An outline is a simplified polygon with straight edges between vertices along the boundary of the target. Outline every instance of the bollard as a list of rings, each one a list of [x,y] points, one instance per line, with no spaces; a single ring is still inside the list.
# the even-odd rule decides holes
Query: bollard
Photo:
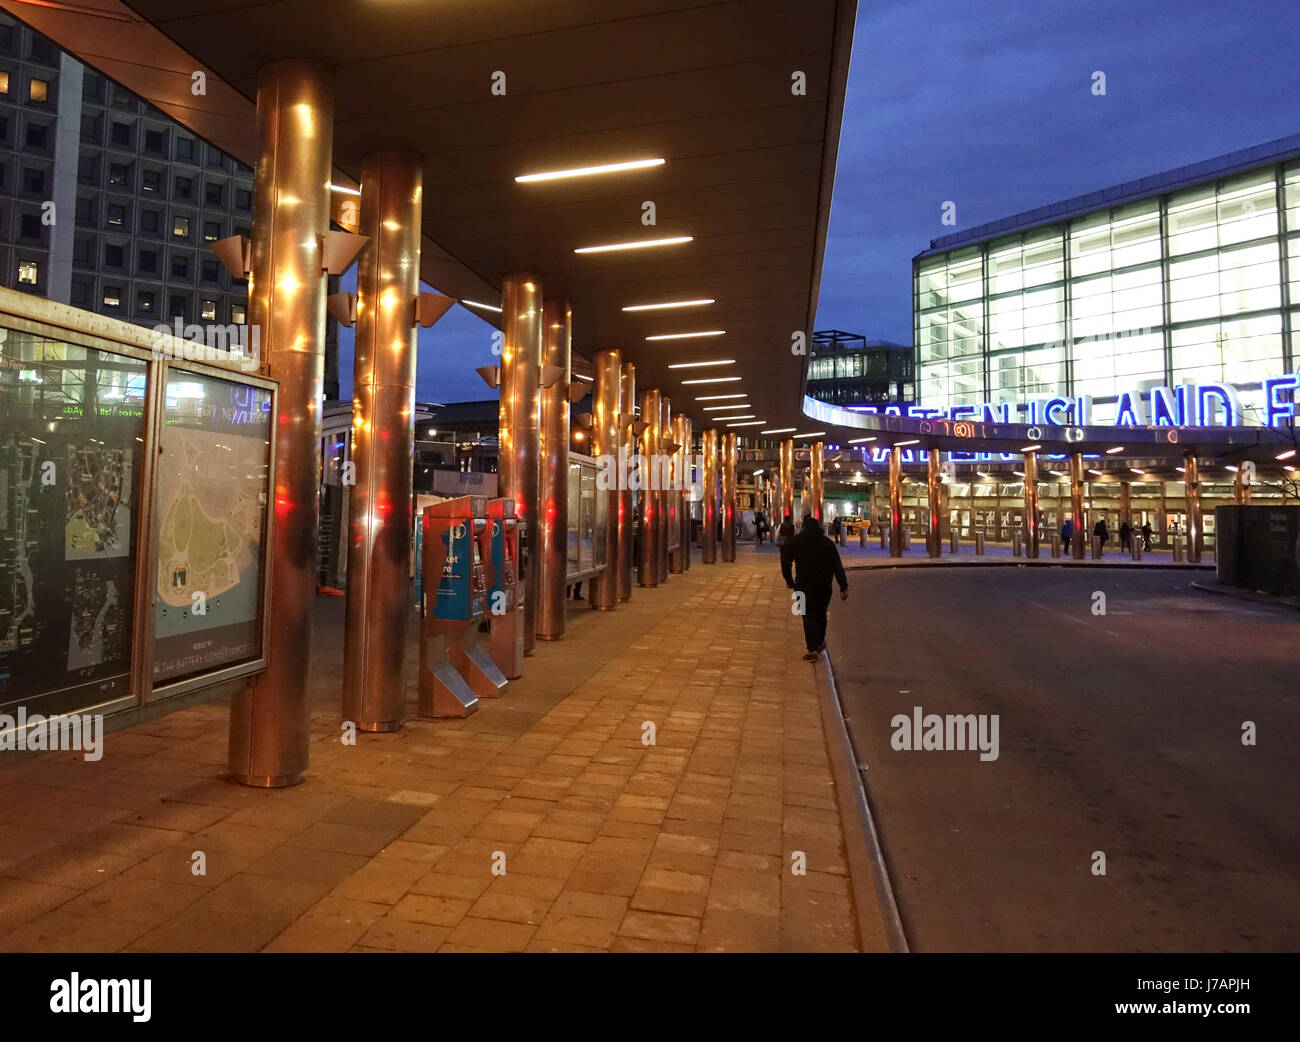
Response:
[[[880,545],[881,549],[888,549],[888,526],[882,525],[879,533]]]
[[[837,530],[837,543],[842,546],[846,545],[846,534],[845,527],[842,523]]]
[[[859,544],[861,548],[865,549],[867,545],[868,530],[865,525],[859,528]]]
[[[950,552],[954,554],[958,553],[960,544],[959,533],[957,529],[952,529],[950,532],[949,544],[950,542]]]
[[[904,552],[910,548],[910,530],[904,526],[901,530],[901,546]]]
[[[974,533],[975,554],[982,555],[984,554],[985,541],[985,534],[981,531]]]
[[[1093,536],[1091,543],[1091,555],[1092,559],[1100,559],[1102,551],[1101,536]]]
[[[1142,539],[1136,535],[1131,539],[1131,557],[1133,561],[1141,561],[1143,552],[1142,547]]]
[[[1050,539],[1051,555],[1052,558],[1060,558],[1061,554],[1061,543],[1059,535],[1053,534]]]
[[[1175,562],[1181,562],[1183,559],[1183,546],[1181,536],[1176,535],[1172,537],[1172,560]]]

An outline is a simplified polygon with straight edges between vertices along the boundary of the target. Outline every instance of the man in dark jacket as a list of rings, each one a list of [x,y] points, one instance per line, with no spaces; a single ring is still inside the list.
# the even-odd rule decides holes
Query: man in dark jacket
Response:
[[[803,623],[807,652],[804,656],[805,661],[814,661],[825,647],[827,613],[832,593],[832,579],[839,583],[841,600],[847,599],[847,579],[835,544],[825,533],[820,522],[812,516],[804,517],[802,530],[791,538],[781,549],[782,574],[787,586],[803,595]]]

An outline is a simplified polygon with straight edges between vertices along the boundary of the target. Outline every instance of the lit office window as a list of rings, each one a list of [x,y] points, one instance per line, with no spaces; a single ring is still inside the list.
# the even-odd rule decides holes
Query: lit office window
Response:
[[[9,81],[10,77],[8,72],[0,72],[0,94],[7,95],[9,92]]]
[[[39,267],[37,262],[33,261],[21,261],[18,266],[18,283],[23,284],[36,285],[38,280],[39,272]]]
[[[217,313],[217,306],[215,300],[207,299],[202,299],[201,317],[206,320],[215,320]]]
[[[231,321],[235,324],[245,324],[246,320],[246,312],[244,306],[237,304],[233,304],[231,310]]]
[[[190,233],[190,221],[188,217],[180,216],[175,216],[173,223],[173,229],[172,233],[174,237],[188,238]]]
[[[105,287],[103,298],[103,306],[116,308],[120,306],[120,289],[115,287]]]
[[[29,82],[29,100],[35,102],[45,102],[48,98],[48,85],[47,81],[33,78]]]

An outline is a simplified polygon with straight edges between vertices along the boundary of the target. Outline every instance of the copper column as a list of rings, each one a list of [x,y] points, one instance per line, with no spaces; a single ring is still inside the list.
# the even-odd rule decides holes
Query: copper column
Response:
[[[1234,503],[1240,505],[1248,505],[1251,501],[1251,486],[1245,479],[1245,466],[1244,461],[1239,467],[1234,477]]]
[[[617,522],[617,588],[619,601],[630,601],[633,587],[633,563],[635,555],[635,534],[633,491],[629,484],[627,470],[637,449],[637,440],[633,428],[636,417],[635,365],[631,362],[623,364],[619,400],[618,432],[619,482]]]
[[[548,383],[540,389],[539,422],[539,459],[538,563],[537,639],[560,640],[565,633],[568,520],[568,460],[570,425],[569,387],[570,381],[572,311],[567,301],[547,299],[543,305],[543,337],[542,364]]]
[[[889,548],[891,557],[901,557],[903,552],[902,539],[903,526],[902,509],[902,449],[894,445],[890,450],[889,465],[889,485],[891,518],[890,525]]]
[[[703,564],[717,563],[718,543],[718,433],[716,429],[710,428],[702,431],[703,482],[702,519],[700,531],[701,560]]]
[[[326,65],[310,60],[289,59],[270,62],[259,70],[256,102],[258,146],[248,319],[260,332],[266,375],[280,383],[275,423],[276,467],[273,495],[274,527],[267,560],[271,589],[266,671],[232,696],[228,758],[231,776],[248,786],[281,787],[298,783],[308,765],[312,618],[315,602],[319,473],[320,406],[323,390],[325,300],[327,289],[321,241],[329,229],[333,118],[333,75]]]
[[[694,472],[695,458],[692,451],[693,433],[693,423],[688,417],[681,416],[682,431],[683,489],[679,494],[682,556],[682,571],[690,570],[691,564],[691,544],[693,496],[698,484],[699,478]]]
[[[1087,555],[1087,549],[1091,539],[1091,533],[1086,530],[1086,520],[1084,512],[1085,490],[1085,470],[1082,452],[1075,452],[1070,455],[1070,471],[1073,537],[1071,543],[1071,557],[1076,560],[1083,560]]]
[[[940,471],[940,452],[936,449],[929,449],[928,454],[927,485],[929,516],[927,532],[927,555],[935,559],[942,556],[942,531],[941,522],[943,510],[942,497],[943,488]]]
[[[592,409],[593,423],[592,452],[598,461],[597,504],[597,518],[605,517],[607,523],[597,525],[596,538],[604,550],[605,568],[589,582],[589,601],[592,608],[604,611],[614,610],[619,598],[619,515],[621,498],[620,423],[621,354],[617,349],[596,352],[593,359],[594,379],[592,391]],[[609,475],[612,465],[613,478],[608,487],[602,487],[601,474]]]
[[[660,393],[659,438],[655,450],[659,455],[658,465],[652,465],[652,473],[656,475],[658,487],[655,497],[659,521],[657,531],[658,559],[656,573],[661,584],[667,582],[669,571],[669,530],[676,520],[676,513],[673,509],[671,489],[671,454],[666,452],[665,447],[672,437],[670,398]]]
[[[1038,471],[1036,451],[1026,451],[1024,455],[1023,506],[1022,524],[1024,535],[1025,554],[1027,558],[1034,559],[1039,557],[1041,535],[1038,518]]]
[[[1202,555],[1203,541],[1201,498],[1199,476],[1199,462],[1195,451],[1184,452],[1186,515],[1187,557],[1188,563],[1199,563]]]
[[[810,453],[810,508],[813,516],[820,521],[824,521],[824,442],[818,441],[812,445]]]
[[[723,528],[722,535],[722,561],[734,562],[736,557],[736,536],[737,480],[736,472],[737,458],[737,434],[733,432],[723,434],[722,445],[722,496],[721,515]]]
[[[640,401],[640,417],[643,427],[640,442],[638,497],[640,512],[639,552],[637,574],[638,585],[648,587],[658,586],[660,580],[658,572],[660,505],[657,492],[651,486],[658,483],[655,473],[654,459],[659,450],[661,413],[660,392],[657,388],[641,392]]]
[[[669,513],[678,547],[669,551],[669,573],[682,573],[686,567],[684,562],[689,550],[689,543],[682,538],[683,527],[682,523],[685,516],[685,490],[687,483],[685,471],[689,454],[687,443],[689,439],[686,430],[688,422],[682,414],[672,417],[671,430],[671,440],[677,447],[672,455],[673,482],[668,495],[671,506]]]
[[[409,588],[416,345],[415,316],[419,287],[422,196],[422,160],[417,154],[386,150],[363,158],[359,231],[372,240],[361,256],[358,270],[351,456],[356,466],[356,483],[350,498],[342,714],[362,731],[381,732],[396,730],[403,719],[407,695],[403,666],[411,596]]]
[[[780,442],[779,457],[780,503],[780,516],[778,523],[783,522],[788,514],[793,521],[795,492],[794,469],[794,443],[792,439],[787,439]]]

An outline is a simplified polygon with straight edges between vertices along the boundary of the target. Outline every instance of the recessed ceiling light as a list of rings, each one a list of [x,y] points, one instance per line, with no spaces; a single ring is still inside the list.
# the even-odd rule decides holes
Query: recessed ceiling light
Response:
[[[336,185],[331,182],[328,186],[329,190],[342,194],[354,196],[361,196],[360,190],[351,188],[346,186]]]
[[[736,375],[731,377],[724,377],[702,378],[681,381],[682,385],[707,384],[725,382],[739,382],[742,378]]]
[[[693,236],[677,236],[667,238],[606,244],[577,248],[573,251],[578,254],[594,253],[633,249],[656,247],[687,243],[693,241]]]
[[[769,422],[765,420],[759,420],[747,422],[731,423],[727,424],[728,427],[746,427],[758,425]]]
[[[1226,468],[1229,471],[1234,473],[1238,472],[1238,467],[1231,465],[1227,465]]]
[[[460,301],[462,305],[502,314],[503,308],[487,304],[465,299]]]
[[[669,364],[668,369],[677,369],[720,366],[735,364],[735,359],[727,359],[723,360],[719,360]]]
[[[736,402],[731,404],[702,407],[702,411],[732,411],[738,409],[748,408],[749,404],[742,402]],[[739,397],[746,397],[744,396],[736,396]]]
[[[1027,452],[1036,451],[1041,449],[1041,445],[1030,445],[1028,446],[1022,447],[1021,452]]]
[[[1102,471],[1094,469],[1089,468],[1087,472],[1098,475],[1102,475]]]
[[[895,445],[896,447],[900,447],[909,445],[918,444],[921,439],[912,439],[912,440],[896,442]]]
[[[1115,454],[1123,451],[1123,446],[1118,446],[1105,450],[1107,454]]]
[[[805,438],[816,437],[825,435],[826,432],[823,431],[819,432],[809,432],[795,435],[795,438]]]
[[[526,183],[620,172],[631,170],[660,166],[666,162],[664,158],[649,158],[644,159],[607,164],[535,173],[515,176],[516,183]]]
[[[703,298],[699,299],[626,306],[621,309],[625,312],[636,312],[711,305],[716,302],[714,298]]]
[[[776,434],[793,432],[797,429],[792,427],[790,428],[783,428],[766,430],[759,433],[766,434]]]
[[[645,341],[655,341],[710,337],[724,335],[726,330],[709,330],[705,331],[700,331],[681,333],[653,335],[645,337]]]
[[[723,394],[719,395],[698,396],[693,400],[698,401],[709,401],[744,398],[749,396],[746,394]]]
[[[737,420],[747,420],[755,418],[753,414],[741,414],[721,416],[710,418],[718,421]]]
[[[847,442],[849,444],[859,444],[869,442],[873,442],[878,439],[874,436],[857,439],[853,439]]]
[[[1280,461],[1290,459],[1296,455],[1296,449],[1290,449],[1276,455],[1274,458]]]

